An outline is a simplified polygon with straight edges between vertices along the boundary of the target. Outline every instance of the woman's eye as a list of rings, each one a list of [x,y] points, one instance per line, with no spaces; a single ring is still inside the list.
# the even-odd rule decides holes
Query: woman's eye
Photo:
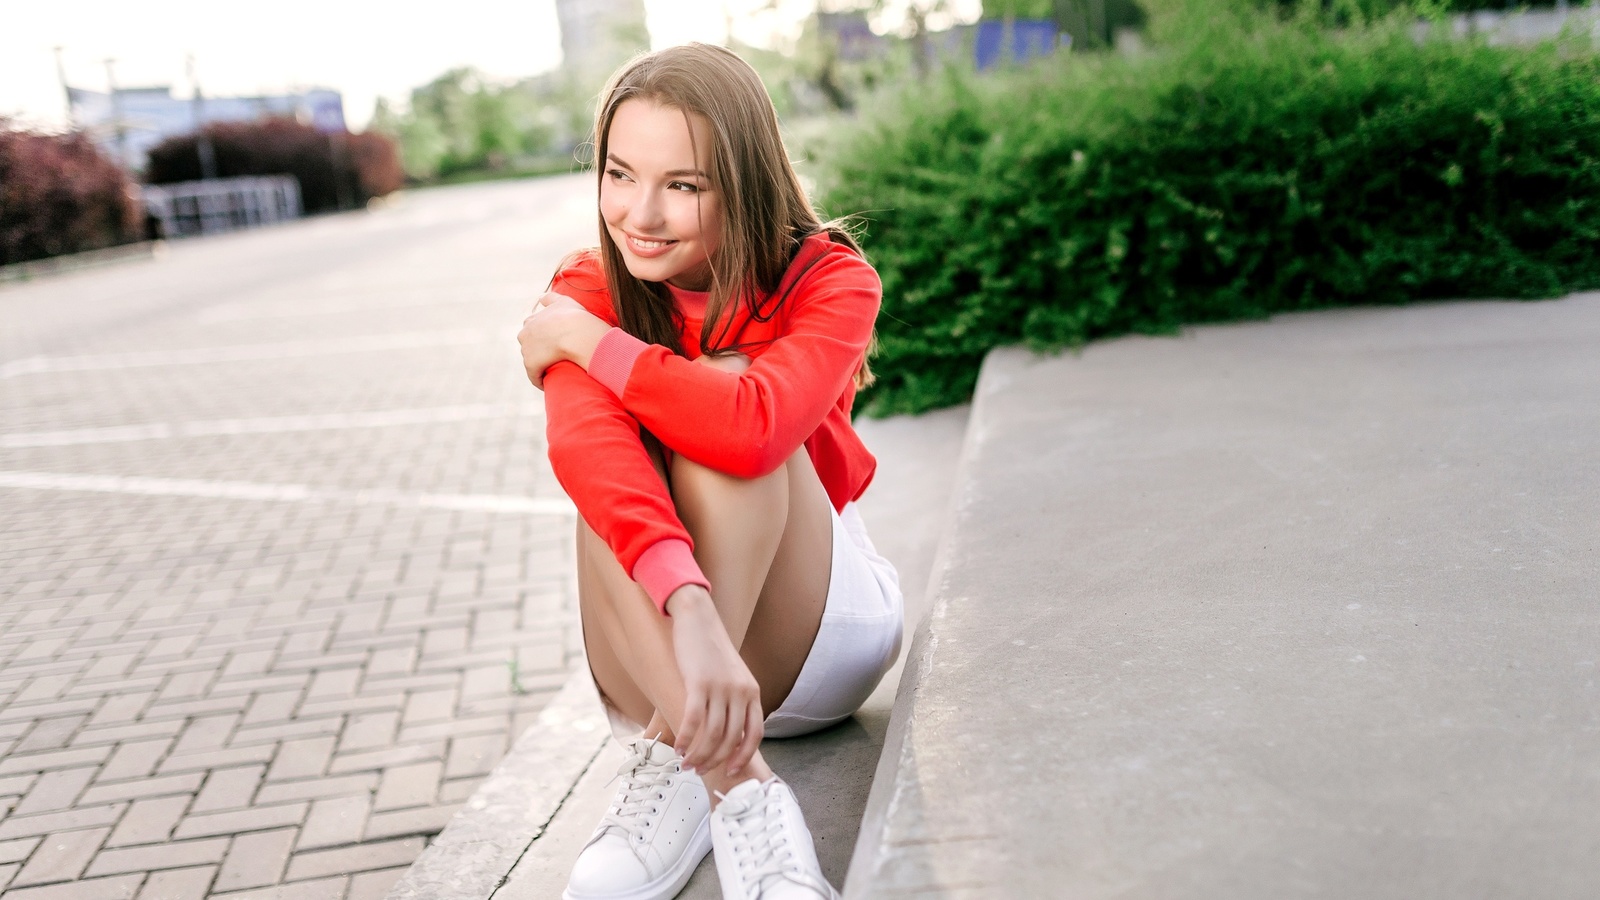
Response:
[[[689,183],[679,181],[677,182],[672,182],[669,186],[670,189],[680,191],[694,193],[699,191],[699,186]]]
[[[627,180],[628,176],[622,171],[618,169],[609,169],[606,174],[614,180]]]

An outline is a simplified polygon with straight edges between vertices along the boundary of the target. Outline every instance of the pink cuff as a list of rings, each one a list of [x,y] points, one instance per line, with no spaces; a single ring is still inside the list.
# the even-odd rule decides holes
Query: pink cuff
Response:
[[[710,586],[693,556],[690,545],[684,540],[669,538],[657,542],[645,550],[634,565],[632,578],[641,585],[663,615],[667,615],[665,607],[668,597],[677,589],[686,584],[699,584],[709,590]]]
[[[599,341],[591,357],[587,371],[590,376],[613,392],[618,398],[622,397],[636,358],[650,345],[617,327],[612,327]]]

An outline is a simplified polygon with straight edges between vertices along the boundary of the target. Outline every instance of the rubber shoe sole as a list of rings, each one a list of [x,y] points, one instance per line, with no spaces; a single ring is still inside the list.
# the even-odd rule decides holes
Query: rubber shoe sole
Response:
[[[575,893],[569,886],[562,894],[563,900],[670,900],[682,890],[703,858],[712,851],[712,842],[709,815],[699,823],[688,850],[680,857],[677,863],[652,882],[624,893],[602,894]]]

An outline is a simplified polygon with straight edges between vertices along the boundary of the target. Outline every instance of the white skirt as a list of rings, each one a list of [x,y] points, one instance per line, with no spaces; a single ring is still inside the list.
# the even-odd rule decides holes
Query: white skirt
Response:
[[[794,737],[825,728],[852,715],[869,697],[898,656],[903,635],[904,607],[896,569],[875,550],[854,501],[833,515],[832,569],[825,609],[816,638],[788,698],[765,719],[764,735],[771,738]]]

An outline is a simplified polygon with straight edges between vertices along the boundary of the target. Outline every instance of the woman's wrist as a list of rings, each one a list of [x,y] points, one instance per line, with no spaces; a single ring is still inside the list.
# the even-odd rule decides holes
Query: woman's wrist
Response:
[[[585,316],[580,318],[563,334],[559,344],[563,357],[575,363],[587,371],[590,367],[593,356],[601,340],[612,327],[594,316]]]
[[[715,616],[715,606],[709,593],[703,585],[688,583],[677,588],[668,597],[663,610],[673,618],[687,617],[692,618],[709,610]]]

